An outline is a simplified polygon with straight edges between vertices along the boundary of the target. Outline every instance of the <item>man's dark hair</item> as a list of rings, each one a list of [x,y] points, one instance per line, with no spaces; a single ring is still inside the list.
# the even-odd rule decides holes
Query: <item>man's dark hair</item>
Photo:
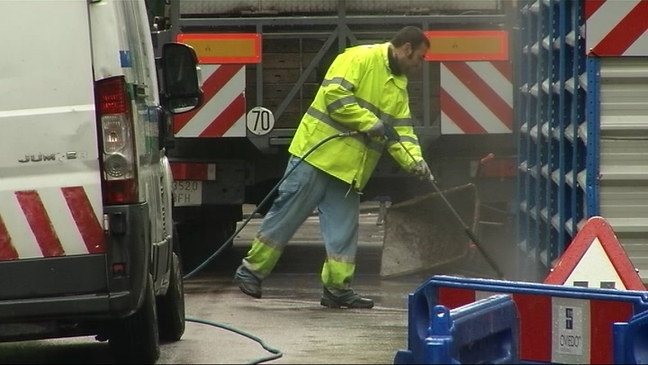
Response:
[[[422,44],[426,44],[429,49],[430,45],[430,42],[421,29],[413,26],[406,26],[400,30],[395,34],[390,42],[396,47],[400,47],[409,42],[413,49],[418,49]]]

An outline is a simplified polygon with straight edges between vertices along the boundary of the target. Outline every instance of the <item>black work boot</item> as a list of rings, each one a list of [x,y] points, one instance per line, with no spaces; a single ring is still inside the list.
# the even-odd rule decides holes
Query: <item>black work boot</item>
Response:
[[[238,286],[243,293],[252,297],[257,298],[261,298],[262,295],[261,280],[242,264],[237,268],[234,281]]]
[[[374,307],[373,299],[361,297],[359,294],[355,293],[353,289],[331,290],[324,288],[322,297],[320,303],[323,306],[331,308],[339,308],[343,307],[350,308],[364,308],[368,309]]]

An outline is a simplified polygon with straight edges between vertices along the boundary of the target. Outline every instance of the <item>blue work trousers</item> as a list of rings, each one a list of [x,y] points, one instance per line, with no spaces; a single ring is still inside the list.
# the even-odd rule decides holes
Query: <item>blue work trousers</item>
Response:
[[[285,173],[286,175],[297,163],[298,165],[281,184],[278,189],[278,195],[264,218],[257,235],[247,256],[243,261],[244,265],[262,279],[271,272],[286,245],[303,223],[317,208],[321,232],[327,255],[322,271],[322,280],[324,285],[330,288],[348,288],[354,275],[359,223],[359,194],[346,183],[316,168],[304,161],[300,163],[297,157],[290,156]]]

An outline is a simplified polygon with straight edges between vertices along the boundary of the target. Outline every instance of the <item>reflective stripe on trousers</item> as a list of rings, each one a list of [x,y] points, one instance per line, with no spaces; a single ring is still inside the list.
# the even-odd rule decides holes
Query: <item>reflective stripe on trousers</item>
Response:
[[[252,246],[243,260],[243,264],[260,278],[266,277],[274,268],[288,242],[317,206],[319,215],[319,224],[327,254],[327,258],[323,265],[321,276],[323,285],[332,289],[344,289],[350,287],[355,269],[355,257],[357,249],[359,209],[359,195],[344,182],[319,170],[305,162],[301,162],[279,187],[277,197],[263,220],[256,237],[252,240]],[[289,160],[286,172],[299,162],[299,159],[293,156]]]

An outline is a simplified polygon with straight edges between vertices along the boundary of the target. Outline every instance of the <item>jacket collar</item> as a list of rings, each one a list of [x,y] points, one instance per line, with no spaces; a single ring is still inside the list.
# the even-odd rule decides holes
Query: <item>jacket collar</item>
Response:
[[[388,51],[389,53],[390,42],[386,42],[381,45],[381,53],[384,65],[387,71],[388,75],[388,80],[393,80],[396,86],[402,89],[406,89],[408,81],[406,75],[397,76],[392,74],[389,66]]]

